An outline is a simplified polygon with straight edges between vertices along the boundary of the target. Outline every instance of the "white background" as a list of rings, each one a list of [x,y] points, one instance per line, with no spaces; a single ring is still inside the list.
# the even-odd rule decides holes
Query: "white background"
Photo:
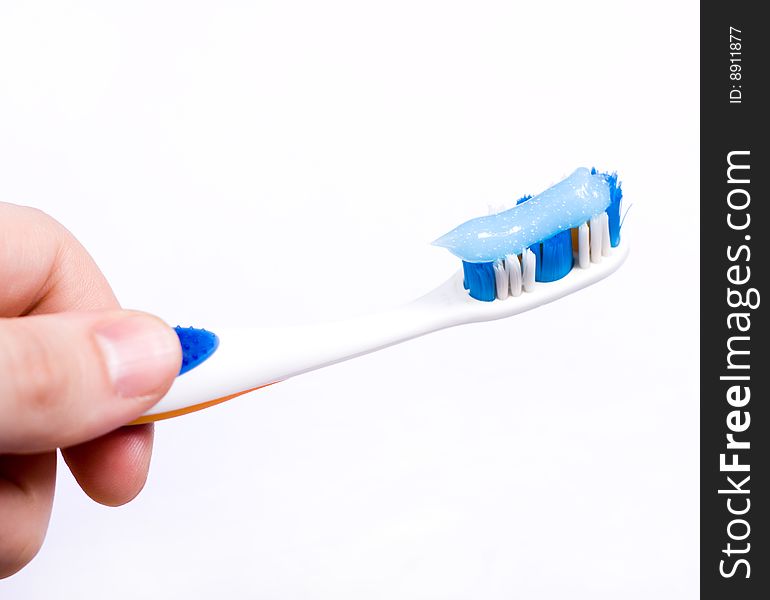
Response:
[[[156,312],[170,322],[200,326],[308,322],[370,312],[409,300],[441,282],[458,266],[453,256],[427,243],[459,223],[528,192],[535,194],[581,165],[618,171],[624,183],[632,256],[617,274],[586,291],[513,319],[449,330],[276,385],[203,412],[158,424],[151,477],[141,497],[126,507],[108,510],[89,501],[62,468],[48,540],[30,567],[0,585],[2,600],[192,598],[326,599],[693,598],[697,597],[698,291],[698,8],[695,2],[264,2],[10,2],[0,3],[0,200],[42,207],[68,226],[92,252],[125,306]]]

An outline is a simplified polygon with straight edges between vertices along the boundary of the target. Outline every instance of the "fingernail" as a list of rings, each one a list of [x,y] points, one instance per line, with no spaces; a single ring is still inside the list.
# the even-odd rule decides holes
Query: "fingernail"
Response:
[[[97,340],[102,349],[115,390],[120,396],[128,398],[148,396],[156,393],[169,383],[178,371],[181,352],[177,336],[157,319],[144,314],[137,314],[122,317],[99,328],[95,332]]]

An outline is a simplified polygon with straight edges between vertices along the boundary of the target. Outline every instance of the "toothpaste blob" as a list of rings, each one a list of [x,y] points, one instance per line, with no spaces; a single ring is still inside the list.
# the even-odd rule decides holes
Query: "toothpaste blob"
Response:
[[[608,209],[611,204],[616,177],[598,173],[586,168],[580,168],[565,179],[538,195],[523,201],[511,209],[495,214],[471,219],[434,241],[433,245],[446,248],[464,261],[470,263],[492,262],[508,255],[518,255],[528,248],[560,233],[578,227]]]

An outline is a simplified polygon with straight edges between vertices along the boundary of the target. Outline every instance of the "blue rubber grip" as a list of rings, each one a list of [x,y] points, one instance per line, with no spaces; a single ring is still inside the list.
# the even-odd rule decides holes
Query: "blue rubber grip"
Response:
[[[183,374],[199,365],[211,356],[215,351],[219,344],[219,339],[215,334],[204,329],[198,329],[190,327],[180,327],[178,326],[174,328],[178,336],[182,348],[183,358],[182,364],[179,375]]]

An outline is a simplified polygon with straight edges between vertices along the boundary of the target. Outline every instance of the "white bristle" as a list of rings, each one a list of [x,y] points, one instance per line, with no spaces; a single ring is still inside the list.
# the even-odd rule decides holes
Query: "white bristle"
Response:
[[[601,250],[602,256],[606,257],[610,255],[611,245],[610,241],[609,222],[609,215],[604,211],[601,215],[602,243]]]
[[[602,231],[600,214],[591,218],[589,222],[590,224],[590,254],[591,262],[596,263],[601,262],[602,246]]]
[[[515,297],[520,296],[522,292],[522,271],[520,262],[517,255],[507,255],[505,261],[509,276],[510,288],[510,294]]]
[[[587,223],[582,223],[578,229],[578,264],[580,268],[588,268],[590,263],[589,232],[589,228]]]
[[[527,292],[533,292],[535,285],[536,255],[528,248],[522,252],[522,269],[523,289]]]
[[[509,274],[504,260],[499,259],[494,262],[493,267],[495,276],[496,292],[496,298],[499,300],[503,300],[507,298],[509,294]]]

